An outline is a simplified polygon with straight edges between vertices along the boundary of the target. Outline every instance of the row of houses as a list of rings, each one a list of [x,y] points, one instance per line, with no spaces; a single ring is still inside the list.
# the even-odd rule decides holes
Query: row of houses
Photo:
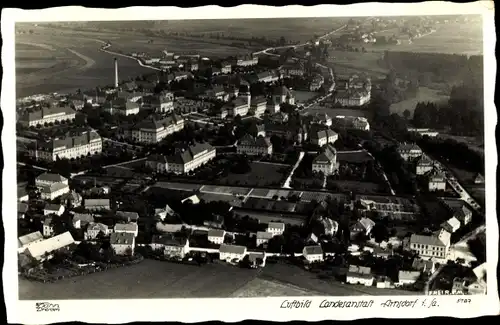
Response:
[[[152,115],[137,123],[132,125],[121,126],[118,131],[119,136],[132,141],[147,144],[159,143],[168,136],[184,129],[185,125],[185,119],[174,113],[166,115]]]

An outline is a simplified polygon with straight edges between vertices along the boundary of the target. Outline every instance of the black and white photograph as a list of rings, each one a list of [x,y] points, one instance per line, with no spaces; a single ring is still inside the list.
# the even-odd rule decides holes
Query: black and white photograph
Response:
[[[3,219],[11,253],[16,250],[17,274],[10,280],[18,283],[13,297],[36,311],[64,309],[64,301],[163,299],[213,298],[221,304],[221,298],[277,298],[274,308],[334,308],[336,301],[353,299],[359,308],[384,296],[431,308],[437,296],[457,296],[450,308],[460,309],[455,300],[487,299],[498,310],[496,279],[498,229],[495,212],[496,162],[494,132],[496,113],[492,95],[485,98],[486,77],[493,90],[496,65],[490,67],[495,44],[486,45],[485,21],[484,11],[408,11],[395,15],[344,9],[339,16],[335,5],[328,15],[297,17],[258,17],[259,12],[270,7],[259,6],[253,18],[225,18],[223,12],[237,9],[219,7],[222,17],[200,19],[179,7],[187,18],[125,19],[118,16],[84,14],[85,8],[73,8],[69,19],[28,18],[12,21],[13,75],[7,92],[5,76],[2,85],[4,176]]]

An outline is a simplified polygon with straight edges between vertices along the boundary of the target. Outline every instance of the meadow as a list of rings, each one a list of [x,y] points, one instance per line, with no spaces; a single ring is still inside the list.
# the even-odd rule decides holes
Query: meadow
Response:
[[[478,24],[468,24],[451,22],[447,24],[436,25],[436,32],[414,40],[411,44],[407,41],[402,41],[400,45],[374,45],[366,48],[367,50],[382,51],[389,50],[415,52],[421,52],[459,54],[483,54],[483,36],[482,25]]]
[[[439,103],[446,102],[449,97],[442,94],[440,90],[431,89],[426,87],[419,87],[416,97],[405,100],[397,103],[393,103],[390,108],[391,113],[396,113],[402,115],[404,111],[408,109],[411,113],[411,117],[418,102],[432,102]]]
[[[379,66],[378,60],[382,58],[383,53],[377,52],[364,52],[366,53],[358,52],[336,51],[330,51],[328,60],[329,66],[333,67],[334,70],[337,75],[349,75],[353,73],[365,73],[370,76],[376,78],[387,74],[388,70]]]

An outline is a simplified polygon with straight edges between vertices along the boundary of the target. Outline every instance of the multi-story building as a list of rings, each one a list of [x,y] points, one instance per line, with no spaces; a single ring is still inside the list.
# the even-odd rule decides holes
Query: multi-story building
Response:
[[[68,184],[61,182],[59,183],[53,183],[49,185],[40,185],[38,186],[40,194],[41,199],[46,200],[52,200],[70,192],[70,188],[69,188]]]
[[[443,173],[436,171],[438,170],[432,170],[428,176],[428,189],[430,192],[437,191],[445,191],[446,189],[446,178]]]
[[[423,153],[420,147],[415,144],[409,144],[405,143],[401,145],[400,145],[397,150],[398,152],[405,161],[409,161],[420,157]]]
[[[343,106],[362,106],[366,104],[370,101],[370,92],[361,90],[345,90],[347,91],[338,90],[335,96],[335,101]]]
[[[27,127],[42,125],[64,121],[69,121],[75,119],[76,113],[71,107],[67,106],[53,106],[49,107],[42,107],[38,109],[33,111],[29,111],[20,117],[19,122],[23,125]]]
[[[132,222],[130,223],[119,223],[115,225],[114,230],[115,233],[130,233],[134,235],[134,237],[137,237],[138,235],[138,227],[137,223]]]
[[[255,97],[251,98],[250,110],[254,115],[254,116],[258,117],[262,116],[265,112],[267,108],[267,100],[266,98],[262,96],[257,96],[259,97]]]
[[[228,114],[233,117],[240,116],[242,117],[247,115],[249,111],[251,102],[251,97],[249,92],[247,95],[242,95],[231,102],[225,105],[224,104],[223,110],[227,110]]]
[[[315,245],[313,246],[305,246],[303,249],[303,255],[307,262],[310,263],[319,262],[323,261],[324,257],[323,248],[319,245]]]
[[[201,166],[202,165],[215,158],[216,154],[216,149],[207,143],[196,143],[182,150],[171,156],[166,156],[156,155],[149,157],[146,161],[146,166],[159,173],[164,173],[166,172],[178,174],[184,174]]]
[[[292,90],[287,88],[286,86],[276,87],[273,93],[272,100],[273,98],[274,103],[282,104],[284,103],[292,105],[295,105],[295,96]]]
[[[266,243],[275,236],[272,233],[268,232],[259,231],[256,235],[256,246],[258,247]]]
[[[372,286],[374,282],[374,277],[371,273],[371,268],[367,267],[360,266],[354,265],[349,265],[349,268],[346,275],[346,282],[350,284],[359,284],[367,286]]]
[[[42,186],[49,186],[56,183],[63,183],[67,185],[68,185],[68,179],[58,174],[50,173],[46,172],[36,177],[35,182],[35,186],[39,187]]]
[[[220,245],[224,243],[225,235],[225,231],[220,229],[210,229],[208,232],[208,241],[215,244],[219,244]]]
[[[110,114],[115,115],[113,114],[125,115],[125,116],[138,114],[140,110],[140,106],[137,102],[131,101],[124,98],[119,97],[115,99],[105,102],[103,106],[104,111]]]
[[[268,224],[267,231],[268,232],[273,234],[273,236],[278,236],[283,234],[285,230],[285,224],[280,222],[271,222]]]
[[[133,126],[131,132],[131,136],[132,140],[137,142],[144,143],[157,143],[163,140],[167,136],[176,132],[181,131],[184,127],[185,123],[183,118],[175,114],[173,114],[168,116],[161,119],[149,118]]]
[[[236,63],[238,67],[239,66],[244,66],[242,67],[249,66],[258,65],[258,57],[246,56],[247,57],[242,57],[238,58]]]
[[[175,258],[180,259],[184,258],[189,251],[189,239],[182,237],[177,237],[171,234],[164,234],[166,235],[154,236],[150,245],[152,249],[158,251],[158,250],[163,251],[164,256],[171,258]]]
[[[325,150],[316,157],[314,159],[312,164],[312,168],[313,172],[321,172],[325,175],[332,175],[338,170],[337,155],[336,149],[331,144],[327,144]]]
[[[55,138],[49,141],[39,142],[37,141],[34,146],[29,149],[29,155],[34,158],[49,161],[55,161],[57,158],[62,159],[67,159],[83,157],[85,156],[99,154],[102,152],[102,140],[98,133],[94,130],[87,130],[83,131],[80,131],[69,133],[62,137]]]
[[[409,244],[409,248],[417,252],[421,258],[425,258],[446,259],[450,245],[450,240],[451,234],[442,228],[437,234],[427,235],[419,235],[413,234],[410,239]]]
[[[230,245],[222,244],[219,249],[219,256],[220,260],[226,261],[228,262],[232,262],[233,260],[238,261],[242,260],[245,257],[247,250],[246,246]]]
[[[426,155],[422,155],[418,161],[416,167],[416,175],[424,175],[433,170],[434,168],[434,163],[432,159],[431,159]]]
[[[110,239],[110,244],[116,255],[133,255],[135,247],[135,238],[134,234],[130,233],[121,232],[119,233],[112,233]]]
[[[221,66],[221,72],[224,74],[230,74],[232,71],[232,66],[231,64],[227,62],[223,62]]]
[[[90,222],[92,223],[89,223],[85,232],[84,235],[85,240],[91,240],[97,238],[97,237],[101,232],[104,236],[108,236],[111,233],[107,225],[100,223]]]
[[[237,154],[256,155],[271,155],[273,148],[272,144],[269,138],[261,137],[254,137],[249,134],[245,134],[237,143]]]
[[[141,108],[144,109],[150,109],[156,112],[161,113],[166,113],[174,111],[174,94],[171,92],[162,92],[161,94],[157,95],[146,96],[142,97],[142,101]]]
[[[315,130],[310,132],[310,142],[320,147],[322,147],[327,144],[334,144],[338,139],[338,134],[332,130],[330,129],[326,129],[322,130]]]

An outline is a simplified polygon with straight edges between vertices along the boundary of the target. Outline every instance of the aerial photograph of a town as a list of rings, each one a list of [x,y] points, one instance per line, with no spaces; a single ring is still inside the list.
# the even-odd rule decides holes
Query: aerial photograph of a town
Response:
[[[18,274],[20,300],[191,298],[217,298],[303,296],[486,295],[486,259],[483,61],[483,32],[481,15],[415,16],[114,21],[15,23]]]

